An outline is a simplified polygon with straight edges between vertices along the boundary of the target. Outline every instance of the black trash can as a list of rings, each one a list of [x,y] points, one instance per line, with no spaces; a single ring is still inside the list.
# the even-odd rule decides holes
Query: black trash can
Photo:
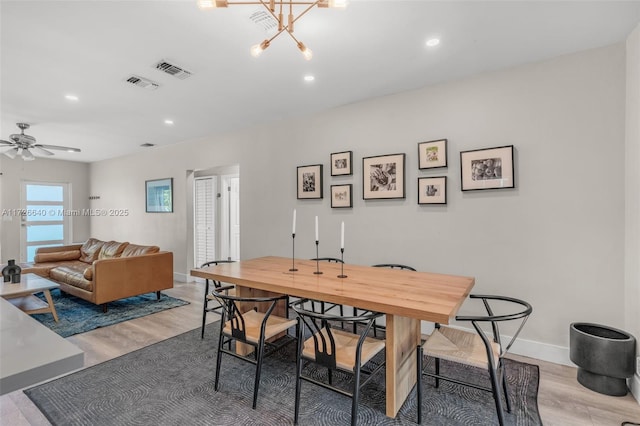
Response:
[[[578,381],[584,386],[599,393],[614,396],[623,396],[627,394],[628,390],[626,382],[626,378],[633,376],[636,340],[632,335],[621,330],[602,325],[587,323],[572,323],[570,327],[570,360],[579,367],[577,377]]]

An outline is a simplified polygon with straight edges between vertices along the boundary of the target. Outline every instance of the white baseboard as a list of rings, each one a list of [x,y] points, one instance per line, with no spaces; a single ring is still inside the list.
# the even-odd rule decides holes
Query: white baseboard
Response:
[[[629,380],[628,384],[630,388],[631,392],[631,393],[638,403],[640,406],[640,377],[638,374],[634,374],[632,378]]]
[[[512,353],[558,364],[576,367],[570,360],[569,353],[569,348],[556,345],[518,338],[509,352]]]
[[[189,282],[193,280],[193,279],[194,278],[189,275],[182,273],[175,272],[174,271],[173,276],[174,281],[183,282]]]

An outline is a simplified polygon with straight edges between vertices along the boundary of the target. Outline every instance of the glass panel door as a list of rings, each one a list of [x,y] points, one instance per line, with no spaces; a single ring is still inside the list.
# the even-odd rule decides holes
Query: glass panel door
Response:
[[[21,261],[32,262],[38,247],[57,246],[67,244],[70,240],[69,214],[65,214],[69,207],[69,195],[68,184],[62,183],[48,183],[22,182],[21,239]]]

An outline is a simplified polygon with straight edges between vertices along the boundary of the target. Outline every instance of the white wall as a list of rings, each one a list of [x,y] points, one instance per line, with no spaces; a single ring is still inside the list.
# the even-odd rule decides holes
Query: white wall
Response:
[[[96,218],[92,223],[93,236],[154,244],[173,251],[176,271],[187,272],[187,171],[239,163],[241,172],[241,243],[243,259],[266,255],[290,256],[291,213],[297,207],[298,225],[296,252],[301,259],[314,256],[313,216],[320,216],[320,256],[338,255],[340,221],[346,221],[345,261],[355,263],[402,262],[422,270],[476,276],[475,292],[496,293],[527,299],[534,305],[534,313],[522,335],[525,341],[541,342],[560,354],[546,356],[567,362],[568,330],[572,321],[591,321],[622,328],[625,323],[624,259],[625,45],[619,44],[512,69],[353,104],[308,117],[278,123],[233,134],[149,150],[144,154],[96,163],[91,166],[92,193],[102,197],[94,208],[129,208],[133,214],[124,218]],[[516,145],[516,190],[460,192],[459,152],[463,150],[508,145]],[[406,152],[406,200],[362,201],[362,156]],[[144,180],[173,176],[175,214],[144,214]],[[324,163],[325,200],[296,200],[296,166]],[[417,142],[440,138],[449,139],[449,168],[437,171],[418,171]],[[444,206],[417,206],[416,177],[448,175],[448,204]],[[330,152],[354,151],[354,176],[331,179],[328,167]],[[354,183],[354,209],[331,209],[328,197],[330,184]],[[321,91],[323,83],[320,78],[315,90]]]
[[[640,24],[628,38],[626,46],[626,128],[625,161],[625,181],[626,185],[625,198],[625,221],[626,227],[625,254],[625,310],[626,314],[625,319],[626,330],[634,335],[638,341],[640,337],[640,177],[640,34]],[[632,387],[636,399],[640,402],[640,371],[637,371]],[[637,343],[636,353],[640,357],[640,343]]]
[[[12,159],[0,154],[0,169],[2,173],[0,177],[0,209],[21,209],[20,189],[22,180],[63,183],[70,183],[72,189],[71,204],[70,209],[80,210],[89,208],[89,173],[90,165],[86,163],[39,158],[33,161],[24,161],[20,158]],[[4,215],[1,223],[0,242],[2,263],[10,259],[20,259],[20,218]],[[72,241],[84,241],[90,236],[90,217],[76,216],[71,218]]]

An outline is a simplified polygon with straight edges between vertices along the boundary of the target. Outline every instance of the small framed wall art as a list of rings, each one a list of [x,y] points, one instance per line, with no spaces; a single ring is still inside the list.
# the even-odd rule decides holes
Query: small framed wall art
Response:
[[[331,185],[331,208],[352,208],[352,184],[345,184],[343,185]]]
[[[367,157],[363,158],[363,199],[388,199],[405,198],[405,153],[400,154],[396,154]]]
[[[323,199],[323,165],[321,164],[316,165],[298,166],[297,169],[297,199]]]
[[[515,188],[514,171],[514,145],[465,151],[460,153],[461,171],[461,191],[489,189]]]
[[[343,151],[345,152],[332,153],[330,157],[331,169],[331,176],[349,175],[353,175],[352,166],[352,151]]]
[[[447,167],[447,139],[442,139],[425,142],[418,143],[419,163],[419,170],[435,168]]]
[[[446,176],[440,176],[438,177],[422,177],[418,178],[418,204],[447,204],[446,195],[447,190],[446,188],[447,180]]]
[[[166,179],[149,180],[145,181],[145,190],[146,212],[151,213],[169,213],[173,212],[172,185],[173,178],[164,178]]]

